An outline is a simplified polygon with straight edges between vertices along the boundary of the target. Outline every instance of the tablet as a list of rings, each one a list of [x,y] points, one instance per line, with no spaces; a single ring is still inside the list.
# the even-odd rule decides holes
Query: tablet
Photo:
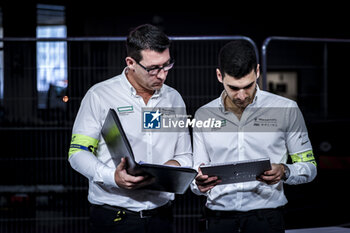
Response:
[[[252,181],[256,181],[256,178],[268,170],[271,170],[271,164],[269,158],[261,158],[263,159],[247,160],[228,163],[214,164],[204,165],[200,166],[201,170],[204,175],[214,176],[218,176],[222,182],[217,185],[235,183]]]

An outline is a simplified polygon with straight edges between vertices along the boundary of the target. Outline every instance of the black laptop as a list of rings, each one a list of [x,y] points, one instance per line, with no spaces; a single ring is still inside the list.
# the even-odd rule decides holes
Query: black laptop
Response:
[[[101,132],[116,167],[120,162],[122,157],[127,158],[127,172],[132,175],[141,175],[146,174],[154,177],[154,182],[151,184],[143,188],[147,189],[170,192],[179,194],[183,194],[197,175],[197,171],[189,167],[185,167],[162,165],[157,164],[141,163],[136,162],[132,149],[118,116],[114,109],[110,109],[107,115],[103,126]]]

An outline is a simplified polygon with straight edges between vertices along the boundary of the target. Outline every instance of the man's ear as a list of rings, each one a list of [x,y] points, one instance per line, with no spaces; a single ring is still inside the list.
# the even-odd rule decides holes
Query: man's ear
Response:
[[[136,62],[133,58],[129,57],[126,57],[125,59],[127,67],[131,70],[135,70],[135,67],[134,67],[136,63]]]
[[[261,65],[257,64],[256,72],[257,76],[257,80],[260,76],[260,66]]]
[[[217,67],[216,72],[217,78],[220,83],[223,83],[223,77],[219,69]]]

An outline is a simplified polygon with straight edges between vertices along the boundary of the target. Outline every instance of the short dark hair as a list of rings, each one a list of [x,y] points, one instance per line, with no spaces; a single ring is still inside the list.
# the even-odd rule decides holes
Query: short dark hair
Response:
[[[227,74],[238,79],[243,77],[250,73],[253,69],[256,73],[257,63],[257,57],[254,46],[249,42],[245,40],[236,40],[228,43],[222,47],[219,53],[219,68],[223,78]]]
[[[164,51],[170,47],[170,41],[168,37],[158,28],[152,25],[148,24],[144,24],[137,27],[130,32],[127,38],[126,42],[127,56],[130,56],[138,62],[142,60],[141,50],[149,49],[160,53]]]

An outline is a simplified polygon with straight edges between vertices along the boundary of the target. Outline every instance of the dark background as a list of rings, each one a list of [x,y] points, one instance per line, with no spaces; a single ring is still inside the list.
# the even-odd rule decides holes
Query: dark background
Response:
[[[37,109],[38,94],[36,90],[35,61],[35,42],[16,41],[4,43],[4,98],[1,103],[0,130],[2,151],[0,157],[0,232],[86,232],[88,223],[87,182],[82,176],[71,169],[67,161],[67,152],[71,135],[71,128],[82,97],[93,84],[119,74],[124,65],[124,48],[122,43],[69,42],[69,85],[65,92],[69,97],[69,102],[61,109]],[[303,112],[318,163],[318,176],[312,183],[295,186],[285,186],[288,203],[285,210],[287,228],[298,228],[343,225],[347,226],[350,221],[348,210],[350,206],[348,183],[350,163],[347,135],[350,121],[347,101],[349,82],[348,72],[350,43],[296,42],[273,41],[269,44],[267,70],[279,72],[296,72],[298,76],[298,90],[296,101]],[[314,6],[307,9],[303,6],[287,5],[266,10],[257,6],[244,7],[221,5],[205,5],[202,12],[170,12],[164,4],[127,2],[120,6],[102,1],[94,4],[59,1],[43,1],[39,3],[64,5],[68,37],[99,37],[126,36],[130,29],[140,24],[151,23],[162,28],[170,36],[224,36],[241,35],[249,37],[255,42],[260,54],[265,39],[271,36],[350,39],[349,20],[342,6]],[[166,82],[182,94],[191,115],[200,106],[218,96],[221,90],[214,73],[218,48],[228,41],[209,43],[200,41],[174,42],[173,54],[176,60],[176,66]],[[36,1],[22,2],[0,2],[4,38],[36,38]],[[177,196],[174,211],[177,232],[195,232],[199,229],[197,223],[204,199],[194,195],[189,191],[183,196]],[[211,52],[201,54],[201,50],[211,46],[215,49]],[[170,2],[176,8],[184,8],[185,4]],[[147,12],[140,9],[153,9],[159,7],[166,9]],[[206,61],[203,56],[211,56]]]

